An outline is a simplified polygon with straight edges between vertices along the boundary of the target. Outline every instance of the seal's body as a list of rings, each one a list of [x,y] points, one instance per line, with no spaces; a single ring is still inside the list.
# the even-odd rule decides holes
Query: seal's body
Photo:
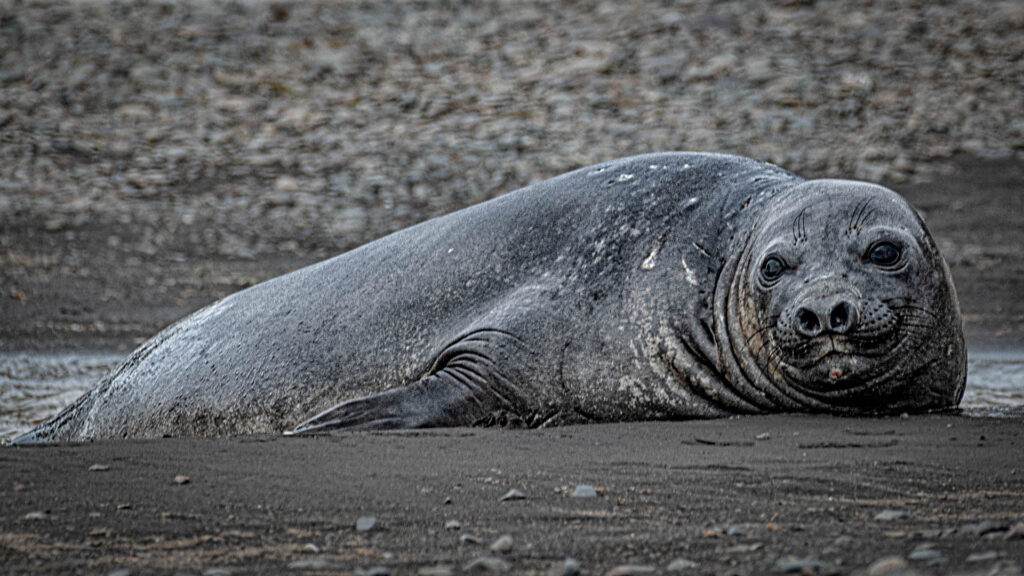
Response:
[[[802,410],[849,414],[938,409],[956,406],[963,392],[966,360],[959,309],[948,270],[920,219],[898,195],[882,187],[847,181],[807,181],[774,166],[744,158],[712,154],[668,153],[633,157],[584,168],[401,231],[331,259],[241,291],[199,311],[158,334],[66,411],[17,441],[24,443],[106,438],[371,428],[375,429],[513,423],[534,426],[574,422],[716,417],[728,414]]]

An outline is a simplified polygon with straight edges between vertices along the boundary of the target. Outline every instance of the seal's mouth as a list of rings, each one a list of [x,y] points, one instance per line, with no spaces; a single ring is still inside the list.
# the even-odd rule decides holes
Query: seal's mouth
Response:
[[[832,334],[821,336],[807,342],[800,349],[780,360],[779,367],[788,380],[818,392],[832,392],[847,391],[865,386],[875,380],[891,366],[894,350],[900,348],[890,343],[865,347],[863,343],[845,336]]]

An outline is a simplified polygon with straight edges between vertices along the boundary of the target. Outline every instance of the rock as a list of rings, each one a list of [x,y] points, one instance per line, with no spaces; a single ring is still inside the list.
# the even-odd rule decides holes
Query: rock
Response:
[[[598,496],[596,489],[594,486],[583,484],[579,484],[581,485],[577,485],[571,495],[571,497],[576,498],[594,498]]]
[[[444,529],[447,530],[456,530],[454,531],[460,530],[462,526],[459,520],[452,519],[448,520],[444,523]]]
[[[391,572],[386,566],[379,565],[365,568],[358,568],[353,572],[353,576],[390,576]]]
[[[623,565],[619,565],[614,567],[605,574],[605,576],[642,576],[657,573],[657,568],[649,565],[634,565],[627,564]]]
[[[474,545],[482,543],[482,540],[478,537],[472,534],[464,533],[466,534],[461,534],[459,538],[460,544],[474,544]]]
[[[202,576],[232,576],[233,573],[232,569],[225,567],[213,567],[206,569],[202,572]]]
[[[495,573],[506,572],[511,569],[511,565],[501,558],[490,556],[485,556],[474,559],[463,567],[463,571],[471,573]]]
[[[909,512],[902,510],[886,509],[874,515],[874,519],[880,521],[885,521],[906,520],[910,518]]]
[[[683,558],[678,558],[671,561],[666,568],[666,570],[672,572],[690,570],[699,567],[699,563]]]
[[[49,511],[33,511],[25,514],[24,519],[29,520],[45,520],[51,517]]]
[[[1018,522],[1008,530],[1005,536],[1005,540],[1015,540],[1024,539],[1024,522]]]
[[[359,532],[366,532],[372,530],[376,526],[377,522],[377,518],[373,516],[365,516],[363,517],[359,517],[356,522],[356,530]]]
[[[980,522],[961,526],[958,531],[972,536],[979,537],[992,533],[1006,531],[1010,528],[1007,523],[990,520],[984,520]]]
[[[332,569],[336,567],[334,563],[325,558],[312,558],[308,559],[302,559],[290,562],[287,568],[294,570],[323,570]]]
[[[191,481],[190,477],[183,475],[176,475],[173,480],[175,484],[182,485],[189,484]]]
[[[132,573],[130,569],[126,568],[119,568],[121,569],[116,569],[106,574],[106,576],[131,576]]]
[[[500,498],[500,501],[521,500],[526,498],[525,494],[519,490],[512,488]]]
[[[506,534],[499,537],[491,544],[490,549],[492,552],[499,553],[506,553],[512,550],[514,545],[514,541],[511,535]]]
[[[821,569],[822,565],[821,561],[817,559],[809,557],[799,557],[790,555],[781,557],[775,562],[775,570],[785,573],[816,573]]]
[[[89,467],[89,471],[96,472],[109,471],[111,466],[104,464],[94,464]]]
[[[452,576],[453,572],[449,566],[443,565],[436,565],[434,566],[426,566],[419,568],[417,572],[418,576]]]
[[[929,566],[940,563],[944,560],[942,554],[934,548],[934,544],[930,543],[922,543],[917,546],[907,555],[907,559],[913,561],[920,561],[927,562]]]
[[[559,563],[554,564],[545,572],[546,576],[579,576],[581,573],[581,566],[579,562],[573,558],[570,557]]]
[[[738,525],[730,525],[725,533],[729,536],[739,536],[744,535],[745,531],[743,527]]]
[[[969,554],[965,560],[966,563],[974,563],[991,562],[997,560],[999,557],[999,553],[995,551],[987,551],[985,552],[980,552]]]
[[[867,576],[887,576],[900,574],[906,570],[909,566],[906,560],[899,556],[886,556],[878,559],[868,566],[866,573]]]

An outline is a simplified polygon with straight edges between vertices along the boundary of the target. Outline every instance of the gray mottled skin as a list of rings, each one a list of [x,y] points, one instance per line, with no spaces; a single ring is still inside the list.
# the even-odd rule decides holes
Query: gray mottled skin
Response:
[[[807,181],[771,165],[735,156],[669,152],[635,157],[584,168],[391,235],[331,259],[236,293],[186,318],[155,336],[70,408],[22,438],[20,443],[135,437],[487,424],[545,425],[574,422],[710,417],[773,411],[869,413],[956,407],[963,392],[966,359],[958,304],[948,270],[917,214],[897,195],[883,187],[848,181]],[[885,268],[870,260],[879,241],[896,245],[901,260]],[[783,263],[781,275],[766,282],[764,275],[769,257]]]

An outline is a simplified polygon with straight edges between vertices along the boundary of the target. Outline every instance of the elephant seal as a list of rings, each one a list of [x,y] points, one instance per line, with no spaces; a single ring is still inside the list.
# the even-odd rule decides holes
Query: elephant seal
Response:
[[[770,164],[725,154],[664,153],[632,157],[584,168],[398,232],[338,256],[233,294],[169,327],[141,347],[71,407],[17,441],[23,443],[113,438],[282,432],[294,434],[336,429],[382,429],[493,424],[541,426],[576,422],[703,418],[780,411],[868,414],[945,409],[957,406],[964,390],[966,361],[960,311],[948,268],[919,216],[895,193],[878,185],[842,180],[806,180]]]

